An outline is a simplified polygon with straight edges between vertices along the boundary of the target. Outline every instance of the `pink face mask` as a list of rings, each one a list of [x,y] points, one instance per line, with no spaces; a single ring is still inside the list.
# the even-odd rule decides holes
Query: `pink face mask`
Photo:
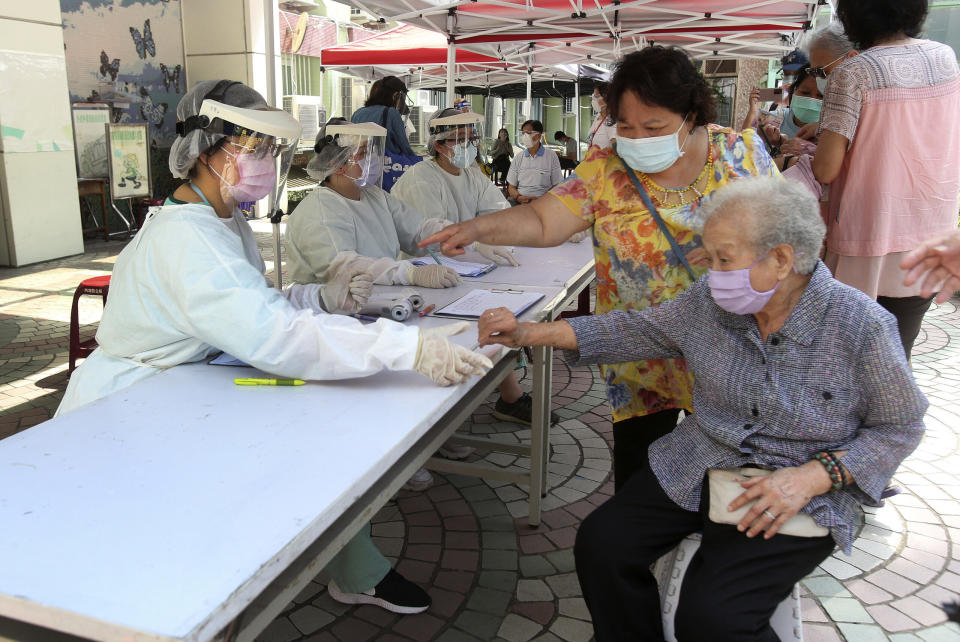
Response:
[[[750,271],[764,256],[745,269],[727,271],[708,270],[708,282],[713,299],[719,307],[734,314],[755,314],[763,308],[773,295],[779,286],[779,281],[773,289],[765,292],[759,292],[754,289],[750,281]]]
[[[236,172],[239,176],[235,183],[231,184],[218,173],[214,171],[223,182],[222,188],[226,190],[228,196],[235,202],[252,202],[260,200],[270,194],[276,185],[276,160],[272,155],[266,154],[258,157],[254,154],[243,154],[235,155],[228,151],[223,150],[234,159],[236,164]]]

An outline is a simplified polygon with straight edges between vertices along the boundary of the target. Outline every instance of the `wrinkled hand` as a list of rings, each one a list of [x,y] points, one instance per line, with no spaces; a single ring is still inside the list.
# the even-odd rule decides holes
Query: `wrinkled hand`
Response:
[[[789,467],[776,470],[769,476],[757,477],[741,483],[746,490],[729,505],[729,510],[734,511],[754,500],[756,501],[737,526],[738,531],[746,532],[747,537],[754,537],[764,531],[764,538],[769,539],[777,533],[784,523],[798,513],[814,496],[828,492],[831,486],[829,476],[819,462],[813,461],[799,467]],[[770,518],[771,513],[776,519]]]
[[[937,304],[946,302],[955,291],[960,290],[960,230],[955,230],[926,241],[905,256],[900,263],[901,268],[908,271],[903,284],[910,287],[925,275],[920,296],[927,297],[939,289],[939,293],[936,299]]]
[[[430,288],[444,288],[457,286],[461,283],[460,278],[456,271],[451,268],[437,264],[432,264],[421,266],[412,266],[408,271],[407,278],[408,282],[412,285]]]
[[[758,87],[752,87],[749,97],[749,107],[751,110],[759,108],[760,103],[760,91]]]
[[[805,154],[812,155],[816,153],[817,146],[814,142],[797,137],[786,139],[786,141],[781,145],[781,152],[785,155],[799,156]]]
[[[464,254],[466,248],[476,241],[476,234],[472,220],[466,222],[450,225],[420,242],[418,247],[426,247],[432,244],[440,244],[441,251],[447,256],[455,256]]]
[[[513,313],[502,307],[484,311],[479,318],[478,339],[481,346],[497,344],[512,348],[523,347],[523,330]]]
[[[698,247],[685,254],[685,257],[691,266],[704,267],[708,267],[708,257],[704,248]]]
[[[328,312],[338,314],[353,314],[359,311],[369,298],[372,292],[373,276],[371,272],[364,268],[357,266],[345,266],[336,272],[332,278],[321,288],[320,293],[323,306]]]
[[[779,128],[775,125],[769,124],[771,125],[764,125],[763,127],[764,135],[771,146],[780,146],[783,142],[784,137]]]
[[[491,245],[479,242],[474,243],[474,249],[486,259],[500,265],[510,265],[515,267],[519,266],[519,262],[515,258],[509,248],[505,246]]]
[[[589,228],[575,233],[568,239],[568,242],[573,243],[580,243],[589,236],[590,232]]]
[[[446,338],[460,333],[470,327],[466,321],[422,330],[413,369],[435,382],[444,386],[466,382],[472,375],[484,375],[493,365],[487,357],[450,342]]]

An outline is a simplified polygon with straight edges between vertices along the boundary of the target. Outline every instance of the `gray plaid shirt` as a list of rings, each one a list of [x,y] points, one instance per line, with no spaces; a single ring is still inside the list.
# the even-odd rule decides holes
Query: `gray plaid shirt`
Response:
[[[640,311],[614,311],[607,314],[569,319],[578,340],[579,352],[569,355],[577,364],[629,362],[657,358],[686,358],[695,376],[694,412],[669,434],[653,443],[649,450],[650,465],[668,496],[685,510],[698,511],[705,473],[708,469],[754,465],[777,468],[802,465],[820,450],[849,450],[841,460],[856,482],[844,490],[814,497],[804,509],[818,524],[830,528],[835,541],[849,554],[858,503],[874,505],[899,464],[920,442],[927,402],[915,382],[904,355],[894,317],[862,293],[834,280],[825,264],[819,263],[798,303],[781,329],[763,341],[753,316],[731,314],[715,305],[704,277],[672,301]]]

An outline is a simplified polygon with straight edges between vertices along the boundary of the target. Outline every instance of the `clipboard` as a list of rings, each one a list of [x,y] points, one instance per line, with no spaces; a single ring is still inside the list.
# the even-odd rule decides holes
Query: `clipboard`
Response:
[[[477,320],[484,311],[493,308],[505,307],[514,314],[518,316],[544,297],[543,293],[509,289],[475,289],[460,298],[433,312],[433,316],[460,318],[471,320]]]

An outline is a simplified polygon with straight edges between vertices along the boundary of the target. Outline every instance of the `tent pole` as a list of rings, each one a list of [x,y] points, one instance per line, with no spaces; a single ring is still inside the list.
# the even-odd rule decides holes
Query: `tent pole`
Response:
[[[446,91],[447,97],[447,104],[443,107],[452,107],[454,104],[454,85],[455,75],[456,53],[454,39],[451,35],[448,40],[447,59]]]
[[[574,136],[577,146],[577,157],[575,160],[579,162],[580,146],[581,122],[580,92],[579,81],[579,64],[577,67],[578,71],[577,76],[574,81],[575,87],[575,98],[574,102],[575,122],[575,136]]]
[[[532,68],[528,68],[526,83],[526,119],[532,119],[532,115],[533,111],[532,106]]]

